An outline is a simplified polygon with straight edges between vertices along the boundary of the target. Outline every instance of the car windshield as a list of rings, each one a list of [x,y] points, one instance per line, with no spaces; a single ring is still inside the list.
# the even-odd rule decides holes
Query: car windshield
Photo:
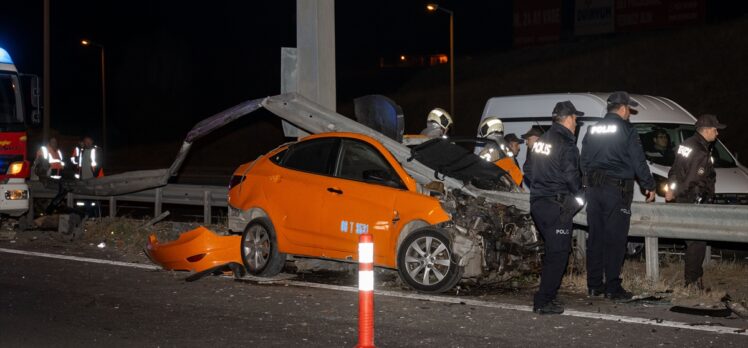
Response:
[[[653,123],[637,123],[633,124],[639,135],[646,156],[648,160],[654,163],[666,166],[672,166],[675,156],[676,151],[680,143],[697,133],[693,125]],[[736,167],[735,161],[721,142],[716,141],[712,153],[715,168],[732,168]]]
[[[4,124],[19,123],[23,122],[23,118],[21,106],[17,101],[20,100],[20,91],[18,78],[14,75],[4,74],[0,74],[0,124]]]

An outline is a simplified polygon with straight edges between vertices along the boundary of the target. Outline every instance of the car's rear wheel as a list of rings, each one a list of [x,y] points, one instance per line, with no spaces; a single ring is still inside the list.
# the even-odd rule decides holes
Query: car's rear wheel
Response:
[[[243,233],[241,241],[241,255],[244,266],[249,274],[268,277],[276,275],[281,271],[285,263],[286,255],[278,251],[277,240],[273,226],[269,219],[261,217],[253,220],[248,224]]]
[[[457,263],[453,261],[449,238],[443,231],[432,227],[427,227],[413,232],[404,239],[398,251],[398,270],[401,278],[414,289],[425,292],[443,292],[449,290],[458,283],[462,274],[462,269]]]

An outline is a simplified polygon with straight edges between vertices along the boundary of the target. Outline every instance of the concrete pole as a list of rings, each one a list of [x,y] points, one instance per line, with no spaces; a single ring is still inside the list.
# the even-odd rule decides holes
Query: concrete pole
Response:
[[[43,83],[43,103],[42,107],[43,111],[43,145],[48,142],[50,135],[50,112],[51,108],[50,95],[50,26],[50,0],[44,0],[43,11],[44,22],[43,25]]]
[[[297,0],[297,79],[297,92],[315,102],[331,110],[336,111],[336,84],[335,61],[335,31],[334,0]]]

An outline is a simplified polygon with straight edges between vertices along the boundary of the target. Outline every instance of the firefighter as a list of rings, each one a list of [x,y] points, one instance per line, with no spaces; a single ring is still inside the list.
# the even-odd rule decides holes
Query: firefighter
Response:
[[[485,160],[493,163],[509,174],[515,184],[519,186],[522,182],[523,178],[522,173],[514,160],[514,154],[509,147],[503,136],[504,129],[502,121],[498,118],[490,115],[481,121],[478,131],[480,137],[488,139],[483,148],[478,151],[478,155]]]
[[[710,114],[706,114],[699,117],[695,125],[697,131],[694,135],[682,142],[678,148],[676,157],[668,175],[668,184],[666,194],[666,200],[678,203],[689,203],[693,204],[712,203],[715,191],[716,173],[714,169],[714,160],[711,154],[713,145],[717,138],[719,131],[727,127],[723,124],[719,123],[716,116]],[[686,242],[684,278],[686,286],[693,285],[703,290],[703,271],[702,264],[705,256],[706,242],[690,240]]]
[[[40,176],[45,176],[52,179],[61,179],[63,170],[65,163],[63,159],[62,153],[58,147],[57,139],[53,137],[49,140],[48,144],[41,147],[37,152],[35,163],[35,171],[42,171],[42,173],[35,173]]]
[[[427,119],[427,123],[426,128],[423,129],[420,134],[429,138],[445,137],[449,129],[453,123],[452,117],[444,110],[440,108],[436,108],[429,112]]]
[[[585,114],[577,110],[570,101],[563,101],[556,104],[553,110],[553,122],[551,128],[535,142],[531,151],[534,157],[530,170],[526,175],[531,177],[532,186],[530,196],[532,217],[544,240],[544,254],[539,288],[533,298],[533,311],[540,314],[561,314],[564,310],[563,306],[556,298],[567,263],[571,247],[571,239],[573,224],[572,219],[584,204],[582,189],[581,174],[579,170],[579,151],[576,145],[576,118]]]
[[[82,140],[79,146],[75,148],[70,160],[76,168],[75,179],[86,179],[103,175],[100,166],[100,155],[98,149],[93,140],[90,136],[85,136]]]
[[[648,166],[638,133],[629,122],[633,107],[639,106],[626,92],[614,92],[607,99],[607,113],[601,121],[589,128],[583,140],[581,155],[581,166],[586,187],[587,213],[589,232],[587,243],[587,277],[588,295],[593,296],[603,295],[607,298],[614,300],[630,299],[633,295],[621,286],[620,272],[624,260],[631,215],[631,207],[635,177],[645,194],[647,203],[655,200],[655,183]]]

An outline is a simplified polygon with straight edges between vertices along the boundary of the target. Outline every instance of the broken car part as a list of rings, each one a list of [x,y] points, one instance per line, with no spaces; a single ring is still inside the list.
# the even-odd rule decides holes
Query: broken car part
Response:
[[[200,225],[200,227],[184,233],[175,241],[160,243],[154,235],[150,235],[145,251],[148,257],[155,263],[168,270],[179,270],[199,272],[229,263],[241,263],[240,246],[240,236],[220,236]]]

